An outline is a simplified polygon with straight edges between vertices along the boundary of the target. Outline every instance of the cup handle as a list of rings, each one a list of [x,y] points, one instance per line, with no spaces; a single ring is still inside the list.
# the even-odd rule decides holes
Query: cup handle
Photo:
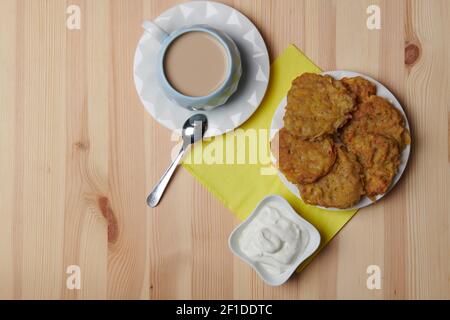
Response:
[[[154,37],[158,42],[162,43],[162,42],[168,35],[168,33],[163,30],[163,29],[153,22],[147,20],[142,23],[142,27]]]

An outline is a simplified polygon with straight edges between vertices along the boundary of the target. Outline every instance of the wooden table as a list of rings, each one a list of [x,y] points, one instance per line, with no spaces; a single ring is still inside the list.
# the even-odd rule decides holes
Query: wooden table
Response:
[[[371,299],[450,298],[450,240],[449,221],[450,173],[449,169],[450,107],[450,1],[350,1],[246,0],[226,1],[252,19],[264,35],[273,60],[289,43],[294,43],[324,70],[345,69],[363,72],[381,81],[393,91],[405,107],[412,127],[414,146],[408,169],[396,189],[380,203],[360,211],[357,215],[307,269],[283,286],[274,288],[265,285],[247,265],[232,256],[227,246],[227,237],[238,222],[224,206],[184,170],[179,170],[162,203],[153,211],[145,205],[145,196],[170,162],[171,132],[158,124],[144,111],[133,86],[132,69],[135,48],[142,31],[139,25],[143,19],[154,17],[179,1],[121,0],[1,0],[0,9],[0,297],[15,299],[99,299],[106,298],[129,299],[203,299],[262,298],[267,299],[366,298]],[[66,29],[66,7],[76,3],[81,9],[81,30]],[[368,30],[366,9],[371,3],[381,7],[381,30]],[[369,290],[366,285],[368,265],[378,265],[382,273],[381,290]],[[78,265],[81,269],[81,290],[69,290],[66,286],[68,265]]]

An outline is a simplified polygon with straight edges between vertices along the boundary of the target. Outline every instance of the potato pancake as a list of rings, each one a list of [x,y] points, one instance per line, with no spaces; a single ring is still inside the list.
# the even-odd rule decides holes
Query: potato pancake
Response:
[[[376,94],[376,85],[371,82],[360,76],[355,77],[341,79],[342,82],[351,94],[357,103],[361,103],[365,100],[371,96]]]
[[[330,173],[313,183],[298,186],[301,195],[304,202],[311,205],[319,205],[324,207],[349,208],[358,203],[361,197],[364,193],[364,188],[362,178],[362,170],[361,166],[357,160],[355,155],[345,150],[344,146],[339,146],[337,152],[337,159]]]
[[[334,144],[332,139],[328,137],[318,141],[312,141],[302,140],[294,137],[287,129],[282,128],[271,142],[272,154],[277,155],[279,169],[289,181],[295,184],[300,184],[311,183],[326,175],[331,169],[336,159],[336,153],[334,148]]]
[[[394,177],[397,172],[400,162],[399,158],[400,154],[399,147],[396,141],[392,138],[378,134],[363,134],[354,136],[349,140],[345,141],[347,148],[356,155],[363,168],[364,178],[364,188],[368,197],[373,198],[377,195],[385,193],[391,184]]]
[[[359,105],[357,109],[353,114],[353,118],[348,125],[343,128],[341,138],[344,142],[349,141],[356,135],[373,134],[381,134],[392,138],[396,140],[401,150],[403,150],[405,146],[410,143],[410,138],[409,133],[405,127],[404,119],[401,113],[387,100],[378,96],[371,96]]]
[[[284,118],[284,124],[286,129],[292,134],[302,139],[314,139],[329,134],[333,134],[348,121],[355,106],[354,100],[341,82],[334,79],[330,76],[310,73],[304,73],[293,81],[292,86],[288,93],[286,110]]]

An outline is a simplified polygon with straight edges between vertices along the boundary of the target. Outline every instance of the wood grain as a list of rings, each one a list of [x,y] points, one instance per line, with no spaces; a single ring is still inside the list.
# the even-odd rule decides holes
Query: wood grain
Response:
[[[375,77],[389,87],[404,105],[412,128],[413,150],[407,171],[395,190],[381,202],[361,211],[303,272],[281,287],[267,287],[248,266],[232,256],[227,246],[227,237],[238,222],[228,210],[185,171],[179,169],[160,207],[152,210],[145,206],[145,195],[168,165],[172,147],[171,132],[159,125],[144,111],[136,94],[132,77],[134,50],[142,31],[139,25],[143,19],[151,19],[179,1],[135,0],[1,0],[0,6],[0,167],[0,299],[11,299],[348,299],[450,299],[450,233],[449,229],[450,147],[450,44],[447,33],[450,28],[450,3],[446,1],[397,0],[357,1],[243,0],[225,1],[251,18],[265,37],[272,59],[292,42],[324,70],[343,69],[359,71]],[[80,5],[82,16],[81,30],[67,30],[65,9],[71,4]],[[366,268],[376,264],[382,269],[382,289],[368,291]],[[368,30],[366,8],[372,4],[380,5],[382,24],[381,30]],[[82,272],[81,290],[69,290],[66,286],[68,265],[79,265]]]

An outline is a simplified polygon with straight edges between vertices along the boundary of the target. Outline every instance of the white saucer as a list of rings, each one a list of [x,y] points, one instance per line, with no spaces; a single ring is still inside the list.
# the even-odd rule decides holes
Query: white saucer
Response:
[[[208,118],[208,129],[204,137],[209,137],[223,134],[241,125],[255,112],[263,98],[267,88],[270,70],[270,64],[268,52],[262,36],[250,20],[238,11],[224,4],[208,1],[193,1],[174,6],[160,15],[154,21],[164,30],[169,33],[181,27],[197,24],[206,24],[224,31],[233,39],[239,48],[243,66],[243,74],[237,91],[226,104],[209,111],[191,111],[181,107],[167,98],[160,87],[156,73],[156,58],[159,52],[160,44],[147,32],[143,32],[136,50],[134,62],[134,79],[137,92],[146,110],[151,114],[153,118],[167,128],[179,132],[187,118],[196,113],[204,113]]]
[[[402,107],[393,94],[383,85],[369,76],[360,73],[348,71],[330,71],[321,73],[324,75],[330,75],[336,79],[340,79],[344,77],[353,77],[360,76],[370,81],[376,85],[377,91],[377,95],[386,98],[396,109],[400,111],[404,118],[405,122],[405,127],[410,131],[408,120]],[[270,140],[272,140],[275,135],[284,125],[283,119],[287,102],[286,96],[281,102],[274,114],[271,125]],[[376,201],[380,200],[383,197],[390,191],[391,191],[396,184],[400,179],[407,165],[411,150],[411,146],[407,145],[400,156],[400,163],[398,171],[391,184],[391,185],[386,193],[376,197]],[[362,197],[360,201],[353,207],[344,209],[319,207],[327,210],[336,211],[344,211],[358,209],[368,206],[375,203],[367,197]],[[286,179],[286,178],[278,169],[278,174],[281,180],[291,192],[301,199],[299,191],[297,187]],[[276,161],[273,155],[270,156],[274,165]]]

